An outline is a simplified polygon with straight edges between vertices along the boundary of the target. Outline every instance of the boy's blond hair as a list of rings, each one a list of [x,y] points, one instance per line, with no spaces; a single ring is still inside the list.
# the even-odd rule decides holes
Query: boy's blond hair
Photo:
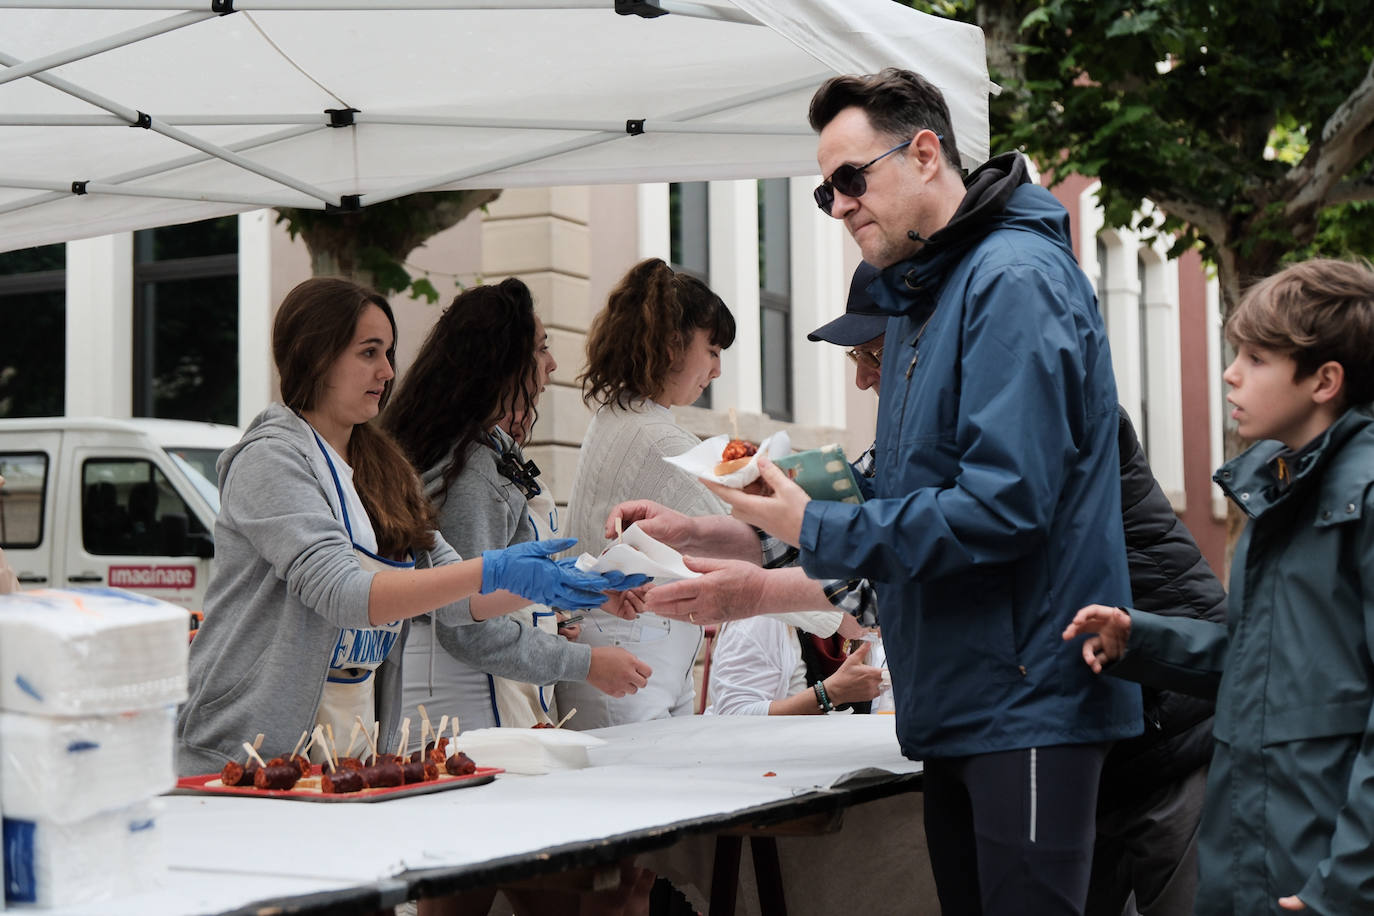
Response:
[[[1367,262],[1315,259],[1294,264],[1249,288],[1225,325],[1225,336],[1234,347],[1244,344],[1289,356],[1296,362],[1295,381],[1309,376],[1328,360],[1338,362],[1345,372],[1344,405],[1365,405],[1374,399],[1374,271]]]

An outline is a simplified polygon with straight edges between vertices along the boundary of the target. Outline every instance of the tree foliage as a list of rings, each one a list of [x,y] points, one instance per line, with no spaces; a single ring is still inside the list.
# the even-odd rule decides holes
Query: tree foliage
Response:
[[[1224,306],[1230,309],[1244,283],[1271,273],[1287,260],[1321,254],[1340,256],[1369,253],[1374,232],[1374,23],[1369,6],[1355,0],[1316,0],[1298,4],[1269,0],[949,0],[937,3],[913,2],[926,11],[975,21],[986,30],[990,70],[1006,91],[993,102],[994,145],[1021,148],[1060,178],[1073,173],[1099,178],[1107,224],[1171,234],[1175,254],[1195,244],[1218,266]],[[1158,206],[1153,223],[1136,226],[1145,199]]]
[[[277,222],[285,223],[291,238],[302,237],[311,253],[313,275],[346,276],[385,295],[405,290],[434,304],[440,296],[427,277],[413,278],[403,265],[407,256],[429,238],[461,221],[472,212],[498,198],[500,190],[466,190],[415,194],[345,212],[279,208]]]

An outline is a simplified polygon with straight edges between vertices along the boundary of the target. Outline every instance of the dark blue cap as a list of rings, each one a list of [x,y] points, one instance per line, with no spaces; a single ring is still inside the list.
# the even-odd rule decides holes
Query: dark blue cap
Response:
[[[845,314],[807,334],[810,341],[824,341],[851,348],[884,335],[889,316],[879,308],[867,291],[867,287],[879,274],[879,270],[866,262],[861,262],[851,280]]]

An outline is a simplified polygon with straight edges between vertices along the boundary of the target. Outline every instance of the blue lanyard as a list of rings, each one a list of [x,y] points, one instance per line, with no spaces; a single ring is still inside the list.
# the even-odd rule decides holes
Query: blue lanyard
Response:
[[[353,549],[373,559],[392,567],[406,569],[415,568],[414,552],[410,552],[411,559],[407,561],[395,561],[378,555],[356,543],[353,538],[346,500],[337,471],[322,440],[316,431],[312,427],[312,433],[329,469],[333,482],[335,486],[343,521]]]

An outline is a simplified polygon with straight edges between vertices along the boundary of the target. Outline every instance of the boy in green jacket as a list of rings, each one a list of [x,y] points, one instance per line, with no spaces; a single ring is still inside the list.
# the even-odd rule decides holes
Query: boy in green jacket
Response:
[[[1195,913],[1241,915],[1306,910],[1322,914],[1374,913],[1374,720],[1374,428],[1374,272],[1366,265],[1317,259],[1290,267],[1250,289],[1227,323],[1226,334],[1238,353],[1224,375],[1239,434],[1258,443],[1222,468],[1213,478],[1249,518],[1231,563],[1230,614],[1226,625],[1097,605],[1082,608],[1064,633],[1066,641],[1086,633],[1082,654],[1089,667],[1150,685],[1216,697],[1215,744],[1199,836],[1199,884]]]

